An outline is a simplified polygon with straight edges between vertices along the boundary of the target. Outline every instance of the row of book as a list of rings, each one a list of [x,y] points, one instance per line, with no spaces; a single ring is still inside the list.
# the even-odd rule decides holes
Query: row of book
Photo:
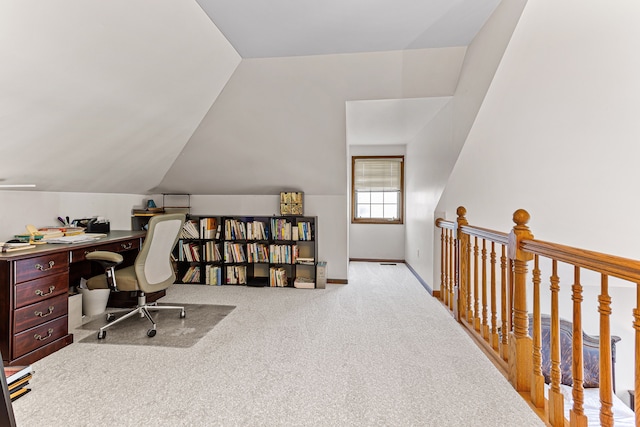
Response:
[[[269,262],[277,264],[295,264],[299,253],[298,245],[279,245],[273,244],[269,246]]]
[[[269,262],[269,252],[266,244],[258,243],[247,243],[247,261],[250,263],[265,263]]]
[[[212,241],[207,241],[204,246],[204,251],[205,261],[210,262],[216,262],[222,260],[220,249],[220,245]]]
[[[204,257],[205,262],[219,262],[223,260],[226,263],[242,263],[246,262],[251,263],[304,264],[313,265],[315,262],[314,258],[303,258],[299,257],[299,247],[296,245],[283,245],[273,244],[269,245],[255,242],[246,244],[246,251],[245,244],[226,242],[224,244],[224,258],[220,251],[220,246],[211,241],[204,245]],[[197,243],[189,242],[185,242],[178,246],[178,261],[201,262],[200,248]]]
[[[224,240],[269,240],[269,228],[264,222],[258,221],[245,222],[237,219],[225,219],[224,224]],[[273,218],[271,221],[271,237],[276,240],[310,241],[313,240],[311,222],[299,222],[295,224],[288,220],[283,218]],[[221,239],[221,226],[215,217],[206,217],[199,220],[187,220],[184,225],[180,237],[184,239]]]
[[[200,247],[198,244],[189,242],[183,242],[178,245],[178,261],[198,262],[201,260],[200,255]]]
[[[29,387],[29,382],[32,378],[33,374],[33,370],[31,365],[24,366],[4,366],[4,373],[7,382],[10,399],[12,402],[31,391]]]
[[[246,266],[227,266],[226,275],[226,284],[247,284],[247,277]]]
[[[284,287],[288,286],[287,275],[285,269],[280,267],[271,267],[269,273],[269,281],[270,287]]]
[[[233,262],[237,263],[246,262],[247,259],[245,253],[244,249],[244,245],[239,243],[234,243],[224,242],[224,261],[227,263],[233,263]]]
[[[205,268],[205,284],[218,286],[223,284],[222,281],[222,268],[218,266],[207,265]]]
[[[198,266],[190,266],[183,275],[181,279],[182,283],[200,283],[200,267]]]
[[[288,220],[280,218],[274,218],[271,220],[272,234],[273,239],[278,240],[307,241],[313,240],[313,236],[311,224],[310,222],[298,222],[297,224],[293,224]]]

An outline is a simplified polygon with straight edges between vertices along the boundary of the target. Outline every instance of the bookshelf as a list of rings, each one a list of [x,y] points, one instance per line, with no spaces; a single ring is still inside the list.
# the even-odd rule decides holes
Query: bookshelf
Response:
[[[212,285],[241,285],[261,287],[291,287],[314,288],[316,280],[317,242],[317,217],[303,216],[203,216],[191,216],[186,223],[177,245],[174,255],[176,261],[177,283]]]
[[[147,225],[151,217],[165,213],[185,213],[188,217],[190,210],[190,194],[174,194],[164,193],[162,196],[162,207],[156,207],[136,208],[132,209],[132,218],[131,222],[132,226],[132,230],[147,230]]]

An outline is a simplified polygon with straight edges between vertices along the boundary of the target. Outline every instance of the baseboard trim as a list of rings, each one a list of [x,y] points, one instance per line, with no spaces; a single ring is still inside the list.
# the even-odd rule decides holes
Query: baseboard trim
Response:
[[[405,263],[405,260],[381,259],[358,258],[357,258],[350,258],[349,261],[358,262],[367,262],[386,263]]]
[[[344,279],[327,279],[327,283],[338,284],[348,284],[348,280]]]
[[[435,292],[438,292],[439,295],[439,291],[434,291],[420,276],[413,268],[409,263],[405,262],[406,265],[412,273],[422,285],[432,296],[436,297]]]

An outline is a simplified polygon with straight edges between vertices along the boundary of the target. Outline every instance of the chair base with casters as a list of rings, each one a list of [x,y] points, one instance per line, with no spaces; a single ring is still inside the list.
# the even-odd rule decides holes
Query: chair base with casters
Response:
[[[156,323],[154,319],[151,315],[150,310],[156,311],[165,310],[180,310],[180,318],[186,318],[186,312],[183,306],[166,306],[164,305],[160,306],[155,303],[147,304],[146,301],[146,295],[141,291],[138,297],[138,305],[134,309],[127,312],[122,317],[116,318],[116,313],[107,313],[106,318],[109,323],[102,327],[100,329],[97,336],[98,339],[104,339],[106,336],[106,329],[112,326],[138,314],[141,317],[146,317],[152,324],[152,328],[147,331],[147,337],[154,337],[156,334]]]
[[[185,307],[179,306],[158,305],[146,302],[146,294],[164,290],[174,283],[176,277],[171,261],[171,253],[176,243],[185,220],[185,214],[166,214],[152,217],[150,221],[147,235],[139,253],[133,265],[116,270],[116,266],[123,262],[123,257],[117,253],[105,251],[95,251],[86,255],[86,259],[99,262],[103,267],[106,274],[90,278],[87,282],[88,289],[110,289],[114,291],[136,292],[138,299],[136,307],[117,319],[114,313],[107,314],[108,323],[99,330],[97,339],[105,339],[107,329],[133,316],[145,317],[152,323],[152,328],[147,331],[147,337],[154,337],[156,333],[156,323],[150,311],[169,310],[180,310],[180,318],[186,317]]]

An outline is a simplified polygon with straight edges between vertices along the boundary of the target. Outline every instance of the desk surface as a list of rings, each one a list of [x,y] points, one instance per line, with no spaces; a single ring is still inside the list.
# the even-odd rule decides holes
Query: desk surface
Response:
[[[146,232],[144,231],[118,230],[114,230],[107,233],[107,236],[95,240],[69,244],[63,243],[52,243],[40,244],[33,248],[4,253],[0,253],[0,261],[9,261],[47,254],[87,247],[124,240],[145,236]]]

